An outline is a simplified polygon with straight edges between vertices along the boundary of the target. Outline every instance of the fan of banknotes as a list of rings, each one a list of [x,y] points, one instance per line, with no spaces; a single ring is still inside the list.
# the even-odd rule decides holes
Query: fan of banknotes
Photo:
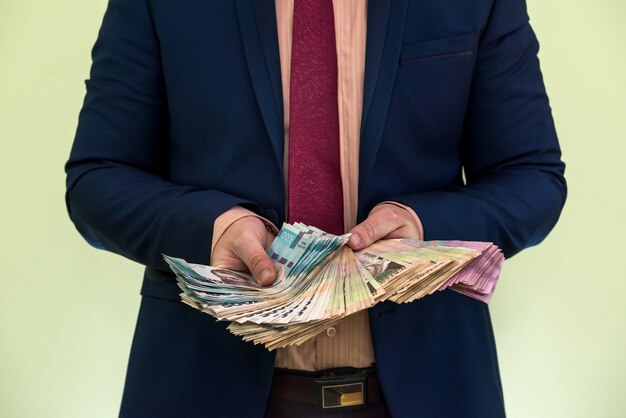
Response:
[[[285,223],[267,253],[277,266],[278,275],[274,284],[267,287],[259,286],[249,274],[205,265],[189,263],[182,259],[163,255],[176,276],[183,302],[220,320],[230,321],[229,330],[245,340],[263,344],[270,350],[306,341],[347,316],[387,300],[397,303],[407,303],[444,289],[451,289],[487,303],[493,294],[504,258],[499,249],[491,243],[456,241],[417,241],[406,239],[381,240],[362,250],[354,252],[346,245],[350,234],[338,236],[330,234],[311,226]]]

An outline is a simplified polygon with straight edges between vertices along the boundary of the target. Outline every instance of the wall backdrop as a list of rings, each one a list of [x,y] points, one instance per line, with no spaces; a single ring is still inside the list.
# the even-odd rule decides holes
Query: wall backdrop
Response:
[[[0,416],[14,418],[47,417],[51,418],[116,417],[140,298],[141,267],[120,257],[90,248],[79,236],[65,214],[63,165],[71,147],[90,63],[90,56],[107,0],[58,0],[53,2],[29,0],[0,0]],[[621,243],[626,236],[626,30],[626,1],[622,0],[529,0],[529,14],[541,44],[540,58],[566,162],[570,196],[559,224],[543,245],[532,248],[507,261],[491,307],[496,336],[508,415],[513,418],[617,418],[626,416],[626,274],[621,262],[626,260],[626,251]]]

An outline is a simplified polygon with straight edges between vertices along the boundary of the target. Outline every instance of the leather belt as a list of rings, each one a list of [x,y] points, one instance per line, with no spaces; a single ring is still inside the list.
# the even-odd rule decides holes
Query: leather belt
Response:
[[[306,372],[281,369],[275,369],[270,397],[277,399],[315,406],[321,411],[329,412],[333,410],[340,410],[345,411],[363,408],[368,405],[383,404],[384,402],[377,378],[375,368],[360,369],[342,368],[340,369],[333,369],[317,372]]]

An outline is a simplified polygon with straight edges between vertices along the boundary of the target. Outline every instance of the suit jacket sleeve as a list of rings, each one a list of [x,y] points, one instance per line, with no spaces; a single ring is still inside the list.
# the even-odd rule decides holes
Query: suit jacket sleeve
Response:
[[[227,209],[239,205],[255,210],[256,204],[218,190],[206,190],[173,182],[168,179],[168,163],[171,156],[168,141],[168,111],[158,41],[153,28],[147,0],[110,0],[92,55],[93,61],[90,77],[86,82],[87,90],[70,159],[66,164],[67,180],[66,204],[71,218],[79,231],[90,244],[115,252],[153,268],[167,270],[160,253],[183,257],[194,262],[209,263],[214,220]]]
[[[524,2],[520,0],[496,0],[481,36],[465,121],[462,156],[465,176],[465,185],[392,198],[413,208],[422,221],[426,239],[462,239],[494,242],[502,248],[505,255],[509,257],[526,247],[541,242],[556,223],[566,198],[566,184],[563,176],[564,167],[537,57],[538,42],[529,24]]]

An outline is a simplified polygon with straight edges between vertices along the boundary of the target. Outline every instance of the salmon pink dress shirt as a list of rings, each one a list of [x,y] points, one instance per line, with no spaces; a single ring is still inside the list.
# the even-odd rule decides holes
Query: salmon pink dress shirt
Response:
[[[367,0],[333,0],[337,50],[338,78],[338,101],[340,136],[340,161],[343,192],[344,224],[345,232],[355,227],[358,196],[358,161],[364,78],[367,11]],[[375,363],[368,316],[365,310],[348,317],[319,335],[298,346],[291,346],[277,350],[275,367],[311,371],[337,367],[367,367]],[[284,109],[285,154],[284,159],[286,191],[288,186],[289,112],[291,52],[294,0],[275,0],[278,38],[280,55]],[[234,207],[217,218],[214,224],[212,248],[231,224],[242,217],[254,216],[262,219],[264,223],[277,233],[277,227],[267,220],[242,207]],[[387,201],[380,204],[392,204],[407,210],[413,217],[423,238],[422,224],[412,209],[399,203]]]

